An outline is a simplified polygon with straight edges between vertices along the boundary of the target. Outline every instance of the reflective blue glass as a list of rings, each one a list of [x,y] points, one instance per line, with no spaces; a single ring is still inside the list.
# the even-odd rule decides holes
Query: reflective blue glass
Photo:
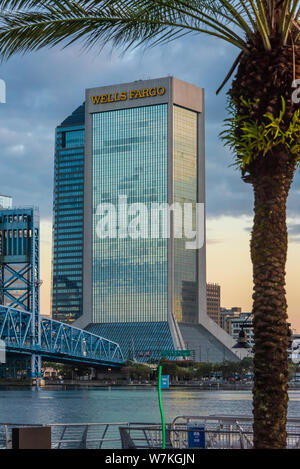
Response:
[[[53,213],[54,217],[53,230],[53,279],[52,302],[52,312],[53,318],[66,322],[74,322],[82,313],[82,277],[83,269],[82,265],[83,253],[83,208],[84,150],[84,107],[80,107],[76,117],[76,125],[81,119],[81,125],[72,126],[72,116],[66,119],[68,126],[58,126],[56,136],[55,170],[54,183],[54,202]]]
[[[174,202],[182,205],[189,202],[193,207],[193,219],[190,227],[195,231],[195,210],[197,198],[197,113],[174,105],[173,112],[174,117],[173,128],[173,134],[174,138],[173,147],[174,154],[173,159],[173,174]],[[198,323],[197,288],[197,250],[186,250],[186,241],[183,237],[182,239],[174,239],[174,310],[176,318],[179,322],[190,323]]]
[[[158,105],[93,114],[93,323],[167,321],[168,288],[167,279],[167,239],[110,239],[98,239],[96,230],[100,217],[96,214],[98,205],[103,202],[118,203],[119,196],[127,196],[128,204],[144,202],[149,209],[151,202],[167,203],[167,105]]]
[[[80,147],[84,146],[84,130],[79,130],[75,131],[69,131],[65,132],[65,148],[71,148]]]

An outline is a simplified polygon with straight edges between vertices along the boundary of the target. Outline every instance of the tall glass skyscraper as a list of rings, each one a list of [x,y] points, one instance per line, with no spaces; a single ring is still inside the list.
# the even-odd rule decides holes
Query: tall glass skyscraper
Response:
[[[56,129],[54,184],[53,227],[53,237],[52,308],[52,318],[71,323],[80,317],[83,311],[82,306],[83,300],[82,296],[83,286],[83,209],[84,187],[84,129],[85,113],[84,104],[75,110],[73,114],[63,121]]]
[[[191,347],[204,359],[201,347],[204,343],[209,348],[208,359],[215,361],[234,358],[234,354],[223,347],[231,342],[225,334],[206,314],[205,213],[202,226],[204,243],[197,249],[187,249],[187,237],[178,236],[183,231],[176,215],[176,206],[182,210],[181,222],[187,222],[190,231],[195,231],[196,225],[195,208],[197,203],[205,205],[204,120],[203,89],[171,77],[86,89],[85,105],[81,106],[57,128],[56,141],[54,208],[53,316],[64,321],[76,320],[75,324],[119,343],[126,357],[144,361],[159,359],[162,351]],[[160,208],[173,206],[175,210],[170,214]],[[154,219],[152,210],[154,206],[159,208]],[[162,236],[165,225],[169,236]],[[193,207],[185,213],[185,206]],[[103,234],[104,225],[107,232]]]
[[[148,217],[154,204],[177,204],[182,207],[189,202],[195,208],[196,202],[204,203],[205,193],[204,180],[204,140],[203,89],[169,77],[86,90],[85,141],[84,232],[83,314],[76,324],[119,341],[130,355],[157,358],[162,350],[185,347],[177,322],[197,324],[206,307],[205,246],[198,250],[187,250],[185,246],[186,239],[176,239],[173,215],[169,226],[170,238],[150,234],[154,221]],[[116,235],[102,238],[97,235],[97,227],[101,218],[98,207],[104,204],[116,206],[122,198],[131,208],[143,203],[148,210],[146,223],[149,232],[135,239],[125,236],[118,217]]]

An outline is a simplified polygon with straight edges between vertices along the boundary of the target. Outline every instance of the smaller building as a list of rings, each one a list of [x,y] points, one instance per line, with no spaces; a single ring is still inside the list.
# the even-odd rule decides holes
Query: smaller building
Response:
[[[8,209],[12,208],[12,197],[3,195],[0,194],[0,208],[4,209]]]
[[[221,289],[220,285],[213,283],[208,283],[207,286],[207,313],[210,318],[217,324],[220,325],[220,309],[221,295]]]
[[[220,310],[220,325],[226,332],[230,334],[230,327],[231,319],[237,317],[239,317],[240,313],[242,313],[242,308],[238,307],[227,308],[221,307]]]
[[[39,212],[37,208],[31,207],[26,208],[0,208],[0,304],[2,305],[27,311],[39,311]]]
[[[296,365],[300,365],[300,334],[296,333],[295,332],[292,336],[292,341],[288,351],[289,355],[289,360]],[[298,375],[294,377],[294,381],[300,382],[300,377],[299,373],[296,374]]]

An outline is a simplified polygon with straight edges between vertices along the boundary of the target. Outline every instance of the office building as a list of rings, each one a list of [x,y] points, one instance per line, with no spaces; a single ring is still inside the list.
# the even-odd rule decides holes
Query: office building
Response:
[[[220,325],[220,315],[221,289],[220,285],[213,283],[208,283],[207,286],[207,315],[218,325]]]
[[[119,343],[125,356],[143,361],[158,360],[162,351],[189,347],[195,351],[199,343],[211,345],[210,361],[237,358],[231,349],[233,340],[207,316],[206,290],[205,229],[204,90],[171,77],[102,87],[87,89],[85,103],[57,128],[55,196],[53,287],[53,313],[58,320],[76,319],[75,324]],[[196,202],[202,207],[202,226],[198,249],[191,248],[190,237],[179,236],[181,226],[174,206],[182,208],[183,222],[188,221],[191,233],[196,229]],[[159,209],[157,218],[152,219],[153,207],[174,207],[169,213]],[[185,208],[188,204],[192,208],[186,215]],[[164,228],[167,224],[167,236],[163,236]]]
[[[204,202],[203,105],[203,90],[172,78],[165,78],[142,82],[138,82],[86,90],[86,106],[85,177],[83,314],[77,323],[107,336],[122,337],[124,346],[135,356],[145,355],[156,359],[161,351],[185,346],[176,321],[194,324],[198,324],[201,311],[205,311],[205,295],[200,295],[205,275],[205,249],[185,250],[185,239],[175,239],[172,226],[170,238],[146,236],[136,239],[126,236],[118,236],[99,239],[96,232],[100,217],[98,213],[99,204],[111,204],[117,206],[121,197],[126,198],[127,205],[143,203],[150,212],[153,204],[191,203]]]
[[[242,308],[238,307],[227,308],[221,307],[220,310],[220,325],[222,329],[224,329],[229,335],[231,332],[230,325],[230,321],[232,318],[239,317],[240,313],[242,313]]]
[[[82,313],[83,252],[83,219],[84,175],[84,127],[85,113],[84,104],[78,108],[56,128],[53,212],[53,249],[52,294],[52,317],[63,322],[71,323],[78,319]]]

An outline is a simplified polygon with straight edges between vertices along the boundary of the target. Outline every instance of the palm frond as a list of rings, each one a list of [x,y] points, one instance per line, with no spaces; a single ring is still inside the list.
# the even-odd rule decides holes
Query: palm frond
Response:
[[[264,11],[264,6],[262,1],[257,1],[258,6],[256,6],[254,0],[249,0],[252,10],[256,20],[256,25],[259,32],[263,41],[266,50],[270,50],[271,46],[270,39],[268,31],[268,26],[266,20],[266,16],[261,14],[259,10]]]
[[[76,2],[64,0],[59,2],[48,0],[42,3],[35,0],[2,0],[0,4],[0,53],[2,58],[7,58],[18,52],[26,52],[48,46],[53,46],[62,42],[66,46],[81,39],[85,46],[91,47],[97,43],[101,46],[110,40],[116,45],[125,45],[139,43],[143,41],[150,42],[154,40],[159,43],[174,39],[183,33],[205,33],[222,39],[241,48],[245,48],[245,42],[235,31],[237,27],[237,23],[233,17],[232,21],[235,25],[235,30],[226,25],[224,19],[225,14],[221,15],[221,21],[217,20],[217,12],[214,17],[210,16],[211,6],[207,1],[208,9],[202,8],[202,2],[196,1],[151,0],[138,2],[130,1],[126,2],[100,1],[85,2],[81,1]]]
[[[297,13],[299,2],[298,0],[293,0],[291,7],[289,12],[288,12],[284,27],[282,32],[283,36],[283,44],[285,45],[287,41],[289,33],[290,33],[292,23]]]
[[[216,37],[236,46],[243,51],[247,51],[247,44],[256,42],[260,39],[266,50],[272,49],[272,37],[279,31],[282,36],[282,42],[286,43],[290,32],[297,18],[299,7],[299,0],[233,0],[98,0],[78,1],[64,0],[60,1],[50,0],[0,0],[0,57],[5,60],[15,53],[32,51],[47,46],[51,47],[61,44],[65,47],[79,40],[86,47],[96,46],[100,49],[108,42],[124,48],[133,47],[141,44],[156,45],[174,40],[184,35],[194,33],[202,33]]]
[[[243,52],[241,52],[235,60],[233,64],[230,69],[225,78],[218,89],[217,88],[216,94],[218,95],[223,88],[229,80],[233,74],[238,65],[243,54]]]

